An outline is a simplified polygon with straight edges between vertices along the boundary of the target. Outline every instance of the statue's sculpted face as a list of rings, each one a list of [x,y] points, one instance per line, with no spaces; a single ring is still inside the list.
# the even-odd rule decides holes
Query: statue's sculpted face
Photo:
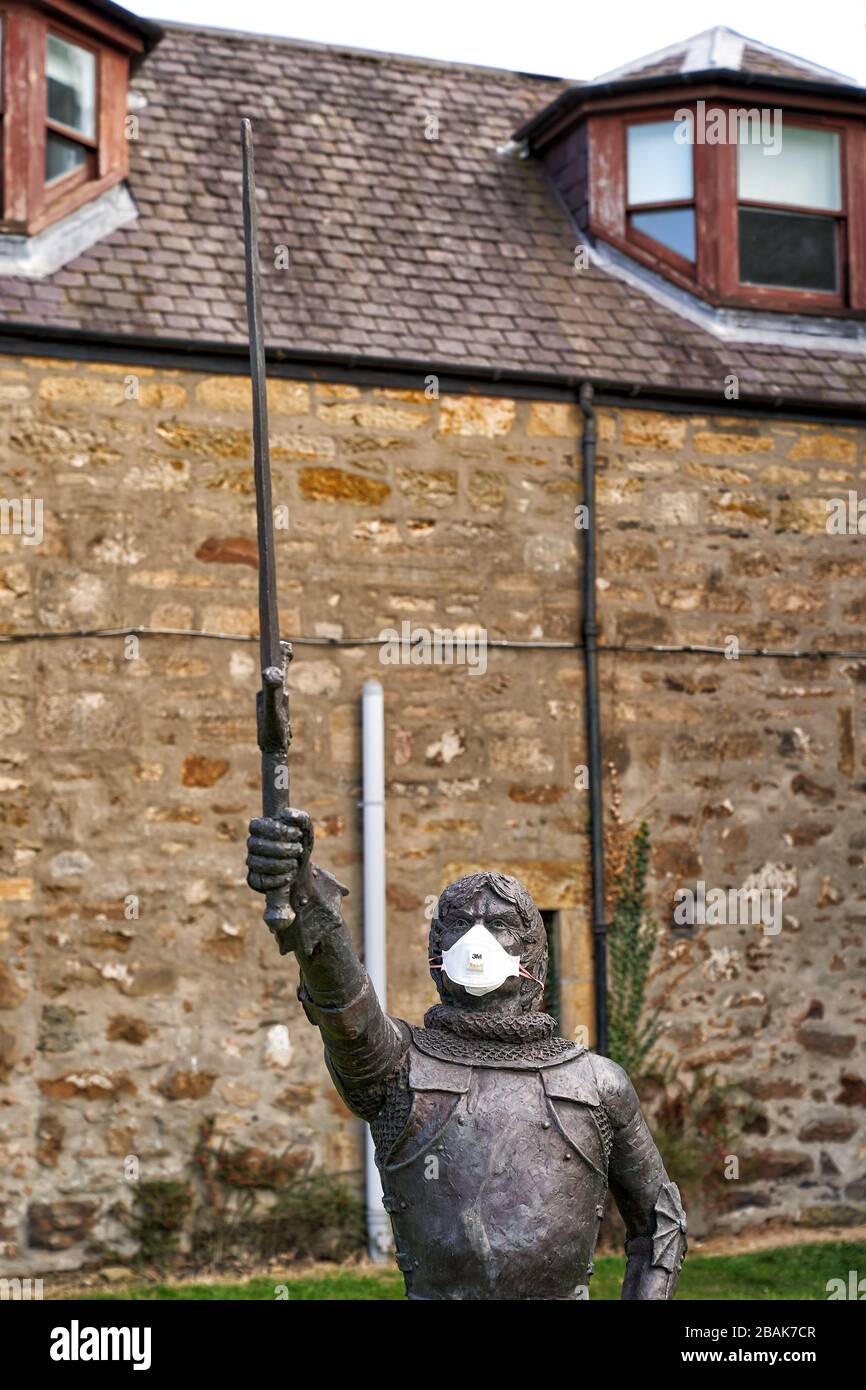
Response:
[[[446,886],[439,899],[437,914],[430,924],[429,947],[431,958],[439,958],[470,930],[479,926],[491,934],[504,951],[519,958],[528,975],[509,977],[497,988],[482,995],[472,995],[462,986],[450,980],[441,968],[430,969],[442,1002],[471,1010],[512,1014],[537,1008],[541,1001],[547,969],[547,937],[543,920],[528,891],[518,880],[495,871],[474,871]]]
[[[468,930],[477,925],[486,928],[509,954],[521,956],[525,928],[516,906],[505,901],[488,888],[482,888],[461,904],[447,907],[439,920],[437,952],[449,950]],[[470,995],[463,986],[453,982],[443,971],[441,977],[443,998],[460,1005],[475,1008],[490,1008],[494,994],[499,999],[517,996],[520,991],[520,978],[510,977],[492,994],[481,996]]]

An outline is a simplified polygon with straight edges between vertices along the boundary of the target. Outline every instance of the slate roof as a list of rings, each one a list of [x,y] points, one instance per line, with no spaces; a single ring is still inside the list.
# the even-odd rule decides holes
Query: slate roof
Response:
[[[852,81],[845,76],[774,51],[747,41],[744,50],[743,59],[739,67],[741,71],[770,76],[833,82],[848,86]]]
[[[726,376],[738,374],[741,393],[840,403],[864,401],[866,353],[728,344],[598,268],[573,275],[574,233],[536,162],[497,152],[514,131],[570,84],[508,72],[172,24],[134,76],[133,89],[147,96],[139,141],[131,145],[131,185],[141,216],[44,281],[0,279],[0,317],[18,323],[215,343],[245,343],[238,127],[242,114],[253,117],[256,137],[266,334],[269,346],[584,376],[640,387],[723,391]],[[288,246],[290,269],[275,270],[269,247]],[[438,115],[438,140],[425,139],[425,121]]]
[[[723,26],[716,26],[653,53],[640,57],[594,79],[588,86],[625,78],[632,80],[657,76],[673,76],[695,71],[721,70],[805,81],[839,83],[845,85],[857,85],[850,77],[791,54],[773,48]]]

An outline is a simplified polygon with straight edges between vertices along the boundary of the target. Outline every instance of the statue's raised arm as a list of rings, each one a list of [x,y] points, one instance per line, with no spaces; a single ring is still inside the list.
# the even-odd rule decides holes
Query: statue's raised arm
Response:
[[[382,1009],[363,964],[359,960],[341,912],[341,901],[348,891],[328,872],[312,864],[313,828],[309,814],[289,808],[275,818],[262,817],[251,820],[247,851],[248,884],[259,893],[287,892],[295,917],[288,940],[299,962],[301,981],[299,996],[308,1019],[321,1029],[326,1063],[339,1092],[352,1111],[369,1122],[377,1116],[385,1100],[387,1079],[397,1072],[409,1041],[408,1028],[389,1018]]]

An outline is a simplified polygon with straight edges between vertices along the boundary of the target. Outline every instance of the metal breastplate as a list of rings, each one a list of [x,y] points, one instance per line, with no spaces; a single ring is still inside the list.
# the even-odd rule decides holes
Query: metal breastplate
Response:
[[[395,1238],[398,1266],[404,1273],[408,1297],[424,1299],[585,1299],[606,1190],[609,1136],[588,1054],[529,1069],[466,1065],[427,1055],[413,1044],[409,1050],[409,1086],[413,1105],[404,1129],[377,1158]]]

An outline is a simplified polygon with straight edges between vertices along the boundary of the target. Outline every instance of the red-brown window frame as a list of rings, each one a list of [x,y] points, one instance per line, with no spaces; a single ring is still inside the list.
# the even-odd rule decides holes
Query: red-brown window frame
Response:
[[[866,317],[866,119],[861,111],[854,115],[851,103],[842,104],[839,111],[822,111],[814,98],[810,104],[779,91],[721,89],[700,93],[707,106],[730,110],[759,107],[781,108],[783,123],[836,130],[840,135],[842,207],[838,213],[818,210],[840,222],[839,293],[755,286],[739,282],[737,144],[693,145],[696,224],[696,260],[694,265],[629,226],[627,215],[627,126],[643,121],[674,119],[675,112],[695,108],[699,95],[669,94],[627,109],[621,99],[615,107],[587,113],[589,205],[589,231],[691,293],[714,304],[833,316]],[[805,212],[809,209],[766,204],[773,209]]]
[[[826,311],[842,311],[848,306],[848,224],[850,215],[848,193],[848,131],[846,122],[813,114],[785,114],[783,109],[782,123],[783,139],[785,125],[835,131],[840,137],[840,174],[841,206],[838,212],[825,209],[811,209],[795,205],[762,203],[752,200],[740,200],[738,193],[738,171],[737,146],[723,146],[730,159],[731,167],[722,169],[723,187],[733,192],[733,229],[734,235],[733,256],[722,256],[720,267],[720,287],[729,302],[786,311],[790,309],[793,301],[803,310]],[[837,225],[837,262],[839,286],[835,292],[784,289],[780,287],[754,285],[741,281],[739,275],[739,210],[741,206],[751,206],[780,212],[807,213],[833,218]]]
[[[80,167],[58,176],[49,182],[45,177],[45,152],[43,147],[43,180],[45,187],[46,205],[53,203],[57,197],[63,197],[72,190],[96,177],[100,144],[101,92],[103,83],[101,46],[85,39],[74,30],[50,20],[46,28],[42,70],[45,75],[44,91],[45,95],[45,143],[47,147],[47,133],[51,132],[84,147],[86,151],[84,163]],[[95,60],[94,124],[95,135],[90,137],[49,118],[47,112],[47,41],[49,36],[54,36],[92,54]]]
[[[625,118],[622,124],[623,159],[625,174],[624,185],[625,207],[625,237],[647,255],[666,263],[674,270],[692,282],[698,278],[698,177],[695,153],[697,146],[692,145],[692,179],[693,191],[691,199],[662,201],[652,204],[631,205],[628,201],[628,129],[633,126],[674,119],[675,108],[659,109],[630,118]],[[678,207],[695,209],[695,261],[692,262],[633,226],[630,218],[635,213]]]
[[[2,204],[0,208],[0,231],[31,235],[63,217],[128,176],[128,144],[125,133],[130,58],[144,49],[142,38],[92,9],[86,9],[74,0],[40,0],[39,5],[24,0],[6,0],[0,6],[3,23],[3,43]],[[95,138],[89,138],[47,119],[46,49],[49,32],[96,55]],[[87,148],[85,165],[47,183],[45,177],[45,145],[49,128]]]

